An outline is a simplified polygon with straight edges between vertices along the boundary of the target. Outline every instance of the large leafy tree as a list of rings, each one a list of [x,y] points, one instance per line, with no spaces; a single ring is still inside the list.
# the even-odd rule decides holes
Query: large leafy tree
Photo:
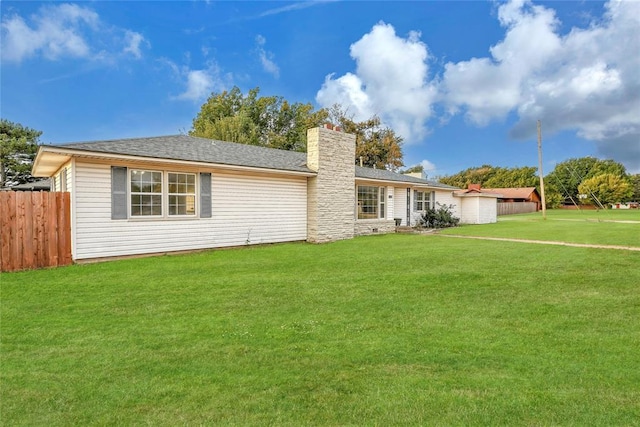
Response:
[[[580,199],[582,203],[593,205],[602,205],[605,207],[609,204],[620,202],[625,202],[630,200],[633,193],[633,189],[627,178],[611,173],[603,173],[583,180],[578,187],[580,194],[585,196]]]
[[[547,193],[552,199],[571,201],[574,203],[578,203],[580,192],[578,187],[584,181],[599,175],[610,174],[619,177],[622,181],[629,182],[629,177],[624,166],[620,163],[610,160],[603,160],[592,157],[583,157],[581,158],[573,158],[557,164],[553,170],[545,177],[545,181]]]
[[[400,167],[404,165],[403,160],[402,146],[403,139],[387,126],[383,125],[379,117],[375,116],[363,121],[355,121],[340,105],[336,104],[329,111],[329,119],[336,124],[342,127],[345,132],[357,135],[356,139],[355,162],[364,166],[395,171]]]
[[[194,120],[190,135],[233,142],[297,151],[304,151],[306,147],[306,129],[318,126],[326,121],[328,113],[324,110],[314,111],[312,104],[292,103],[279,96],[259,96],[260,89],[256,87],[244,95],[237,86],[228,91],[220,93],[213,93],[202,106],[197,116]]]
[[[491,188],[530,187],[536,187],[539,183],[537,176],[537,168],[533,167],[516,167],[512,168],[496,167],[489,165],[481,165],[483,166],[468,168],[456,174],[439,178],[440,182],[461,188],[467,188],[469,184],[480,184],[484,187]]]
[[[0,188],[7,186],[11,186],[34,181],[35,179],[31,174],[31,169],[39,143],[39,138],[42,132],[24,126],[5,119],[0,119]]]
[[[340,126],[346,132],[356,134],[356,163],[360,162],[361,156],[363,165],[394,170],[402,164],[401,137],[397,136],[392,129],[382,125],[378,117],[359,122],[348,116],[339,105],[326,109],[314,110],[311,104],[291,103],[279,96],[259,96],[260,89],[256,87],[244,95],[237,86],[228,91],[213,93],[202,106],[193,123],[190,135],[233,142],[297,151],[306,151],[306,133],[307,129],[319,126],[328,121]]]

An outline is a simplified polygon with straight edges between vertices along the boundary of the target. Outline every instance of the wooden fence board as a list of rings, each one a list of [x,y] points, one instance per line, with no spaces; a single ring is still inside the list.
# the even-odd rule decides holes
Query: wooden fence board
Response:
[[[33,232],[33,227],[28,226],[24,228],[23,245],[23,268],[28,269],[32,269],[36,267],[36,257],[35,255],[34,244],[37,245],[37,241],[34,241]],[[29,197],[29,200],[24,205],[24,215],[26,219],[30,221],[33,217],[33,197]]]
[[[2,271],[8,271],[11,264],[12,255],[12,242],[13,238],[12,234],[14,229],[13,225],[15,221],[15,196],[13,193],[8,193],[5,197],[0,196],[0,222],[1,228],[0,241],[1,265]]]
[[[523,213],[536,212],[537,210],[537,202],[501,202],[497,204],[497,215],[507,215]]]
[[[58,210],[58,253],[61,258],[59,261],[61,265],[68,265],[72,263],[71,236],[70,230],[71,230],[70,208],[63,208],[70,205],[70,193],[64,192],[62,195],[62,206]]]
[[[72,264],[71,243],[70,194],[65,192],[20,192],[6,191],[0,193],[0,271],[15,271],[19,270],[64,265]]]

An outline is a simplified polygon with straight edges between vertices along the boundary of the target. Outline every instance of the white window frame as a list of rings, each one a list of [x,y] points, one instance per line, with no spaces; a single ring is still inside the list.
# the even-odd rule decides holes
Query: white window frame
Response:
[[[425,212],[426,210],[431,208],[435,199],[435,194],[433,191],[425,190],[414,190],[415,206],[416,206],[415,211],[420,212]]]
[[[166,171],[167,187],[167,215],[171,217],[192,217],[196,216],[197,210],[197,174],[194,173]],[[179,186],[184,184],[186,189],[188,190],[189,183],[171,183],[171,175],[193,176],[193,192],[185,191],[181,191],[171,192],[171,186],[175,184]],[[185,213],[171,213],[173,207],[179,207],[180,205],[171,204],[172,197],[185,197]],[[190,213],[189,208],[189,198],[193,199],[191,203],[193,207]]]
[[[357,220],[374,220],[385,219],[386,215],[386,187],[381,186],[363,185],[356,185],[356,204],[357,209],[356,216]],[[362,210],[366,207],[361,203],[364,201],[375,201],[375,206],[370,206],[367,204],[366,208],[375,207],[376,211],[375,213],[366,213]],[[360,200],[360,195],[365,194],[364,189],[366,188],[370,190],[375,189],[375,194],[365,200]],[[369,194],[373,194],[370,191]]]
[[[164,175],[163,171],[144,169],[129,169],[128,179],[127,181],[128,185],[129,215],[132,218],[159,218],[163,217],[165,212],[164,205]],[[147,173],[156,174],[160,174],[160,191],[142,192],[144,191],[133,191],[133,184],[134,182],[133,177],[135,173]],[[133,197],[136,196],[152,196],[160,197],[160,214],[148,214],[146,215],[142,213],[138,214],[134,214],[134,208]],[[152,201],[152,212],[154,205]],[[151,184],[154,184],[153,180]]]
[[[199,178],[197,173],[149,169],[133,168],[128,170],[127,179],[127,187],[128,213],[130,219],[156,219],[179,218],[197,218],[199,211]],[[133,177],[135,173],[145,173],[160,174],[160,191],[148,192],[132,191]],[[134,209],[133,196],[160,196],[160,214],[146,214],[134,214]],[[170,192],[170,175],[178,175],[193,176],[193,182],[192,186],[193,192],[185,191]],[[170,201],[172,197],[184,197],[188,200],[191,196],[193,206],[192,210],[187,210],[188,213],[171,213],[172,207]],[[173,207],[177,206],[174,203]]]

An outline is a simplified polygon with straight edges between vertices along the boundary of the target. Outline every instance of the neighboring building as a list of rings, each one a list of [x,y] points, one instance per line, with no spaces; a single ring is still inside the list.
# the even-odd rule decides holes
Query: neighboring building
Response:
[[[460,215],[460,206],[469,198],[454,196],[455,188],[435,182],[382,170],[363,168],[355,165],[355,137],[328,126],[308,130],[307,154],[212,140],[183,135],[41,146],[34,163],[33,176],[53,177],[52,191],[69,191],[71,196],[72,252],[75,260],[290,241],[328,242],[365,234],[395,232],[396,220],[402,225],[415,225],[422,211],[437,203],[457,205],[453,214]],[[495,223],[495,197],[488,212],[471,216]]]
[[[460,205],[460,222],[464,224],[480,224],[493,223],[497,222],[497,200],[501,195],[485,189],[481,189],[480,184],[470,184],[468,189],[454,191],[453,195],[461,200]]]
[[[47,178],[45,179],[40,179],[32,182],[20,184],[13,186],[8,188],[8,190],[19,191],[50,191],[51,187],[51,180]]]
[[[535,187],[517,187],[515,188],[483,188],[484,191],[497,193],[501,195],[498,199],[498,203],[524,203],[526,202],[535,203],[535,211],[540,211],[542,208],[540,195]]]
[[[614,203],[610,204],[612,210],[613,209],[639,209],[640,207],[640,203],[636,202],[628,202],[626,203]]]

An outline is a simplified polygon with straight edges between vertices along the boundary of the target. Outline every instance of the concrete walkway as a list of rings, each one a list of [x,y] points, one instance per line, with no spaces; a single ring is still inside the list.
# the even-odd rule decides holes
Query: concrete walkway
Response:
[[[546,241],[522,239],[487,237],[456,235],[450,235],[440,234],[438,236],[456,238],[461,238],[483,240],[504,241],[524,243],[535,244],[554,245],[561,246],[580,247],[604,249],[626,250],[633,251],[640,251],[640,247],[609,245],[599,245],[575,243],[552,241]]]

